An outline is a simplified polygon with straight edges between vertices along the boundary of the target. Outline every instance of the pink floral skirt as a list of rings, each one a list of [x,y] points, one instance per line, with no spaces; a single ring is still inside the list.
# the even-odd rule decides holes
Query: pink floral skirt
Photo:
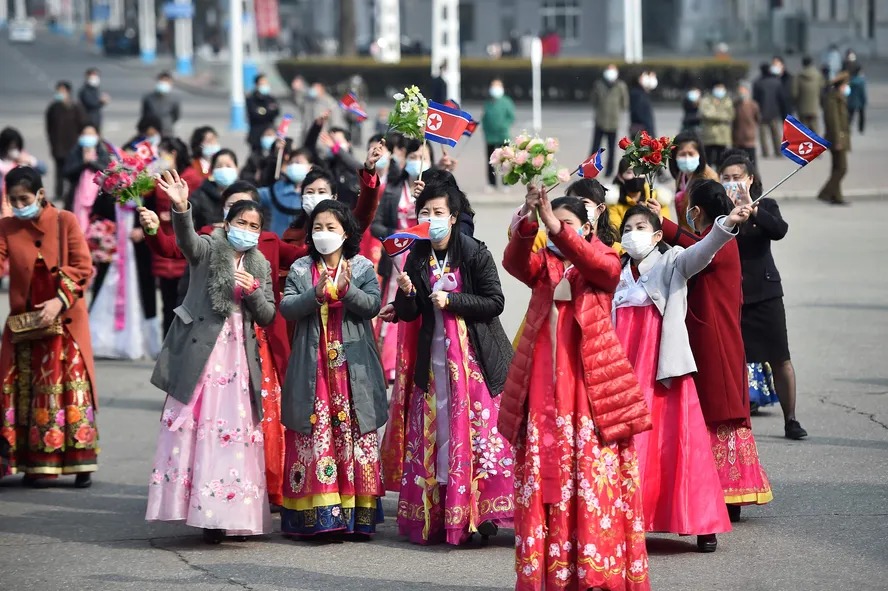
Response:
[[[773,496],[768,478],[760,463],[756,444],[751,429],[744,427],[739,420],[707,425],[709,432],[712,449],[723,490],[726,503],[735,505],[766,504],[772,500]]]

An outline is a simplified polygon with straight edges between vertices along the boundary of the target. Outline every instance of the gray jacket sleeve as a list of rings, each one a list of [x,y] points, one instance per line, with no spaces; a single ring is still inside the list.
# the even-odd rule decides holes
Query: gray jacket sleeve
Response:
[[[269,263],[266,260],[265,264],[266,270],[264,284],[245,297],[244,302],[249,309],[254,320],[261,326],[267,326],[271,324],[274,318],[276,312],[273,292],[272,287],[271,271]]]
[[[189,203],[189,208],[184,212],[179,212],[174,208],[172,208],[172,224],[177,244],[187,261],[191,264],[195,264],[206,256],[210,250],[209,237],[201,237],[195,232],[192,215],[192,208]]]
[[[363,319],[372,319],[377,316],[381,307],[381,293],[376,275],[371,266],[358,277],[353,277],[352,282],[343,298],[343,305],[347,310]]]
[[[279,307],[281,315],[288,321],[297,321],[318,311],[321,307],[317,300],[313,289],[309,289],[305,291],[301,291],[299,277],[292,267],[286,281],[284,293]]]
[[[678,253],[675,258],[675,268],[684,278],[688,279],[700,272],[707,267],[718,251],[738,234],[739,228],[735,227],[729,230],[723,226],[727,216],[720,216],[714,223],[712,229],[702,240]]]

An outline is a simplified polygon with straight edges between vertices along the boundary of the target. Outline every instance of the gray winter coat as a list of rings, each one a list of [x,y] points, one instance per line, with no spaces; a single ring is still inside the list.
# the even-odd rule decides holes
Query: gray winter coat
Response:
[[[175,309],[175,318],[165,339],[150,382],[185,405],[190,401],[202,376],[211,353],[226,320],[235,309],[234,294],[234,252],[223,229],[216,229],[210,236],[198,236],[194,229],[190,206],[184,214],[172,210],[172,223],[178,245],[189,264],[190,278],[187,292],[183,304]],[[270,326],[275,314],[270,264],[258,250],[253,248],[244,253],[243,268],[258,280],[260,287],[244,297],[242,311],[245,346],[254,404],[258,415],[262,415],[261,392],[261,370],[254,321],[261,326]]]
[[[389,416],[385,380],[370,321],[377,316],[381,307],[380,287],[372,263],[364,257],[356,256],[350,260],[352,272],[351,284],[342,300],[345,310],[342,327],[343,349],[348,368],[351,397],[361,434],[372,432],[384,426]],[[321,325],[319,311],[321,307],[316,298],[312,276],[313,259],[304,257],[292,263],[280,305],[280,312],[286,320],[297,322],[286,377],[282,393],[282,422],[288,429],[310,435],[312,427],[310,418],[314,410],[317,383],[318,355]]]

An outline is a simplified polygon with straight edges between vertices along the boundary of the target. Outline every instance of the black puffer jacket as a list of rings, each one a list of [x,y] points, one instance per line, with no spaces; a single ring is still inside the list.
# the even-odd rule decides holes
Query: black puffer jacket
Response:
[[[194,193],[189,198],[193,211],[194,227],[199,229],[211,224],[218,223],[223,221],[223,211],[224,201],[222,197],[223,188],[210,179],[206,179]]]
[[[447,251],[452,266],[459,268],[462,281],[462,292],[451,296],[447,310],[463,318],[467,326],[471,343],[477,356],[488,388],[494,397],[502,392],[514,351],[498,319],[504,309],[504,297],[493,256],[482,242],[457,231]],[[409,298],[399,289],[394,304],[398,318],[404,322],[422,318],[415,368],[414,382],[417,387],[427,391],[430,371],[430,352],[435,322],[434,309],[430,299],[431,290],[428,267],[431,245],[427,242],[417,242],[404,266],[416,289],[416,295]]]

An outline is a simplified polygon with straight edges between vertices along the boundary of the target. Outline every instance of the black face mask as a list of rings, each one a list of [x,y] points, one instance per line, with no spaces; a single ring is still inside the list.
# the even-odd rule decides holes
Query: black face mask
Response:
[[[636,177],[628,180],[623,179],[623,185],[627,193],[631,194],[640,192],[644,190],[645,182],[645,177]]]

